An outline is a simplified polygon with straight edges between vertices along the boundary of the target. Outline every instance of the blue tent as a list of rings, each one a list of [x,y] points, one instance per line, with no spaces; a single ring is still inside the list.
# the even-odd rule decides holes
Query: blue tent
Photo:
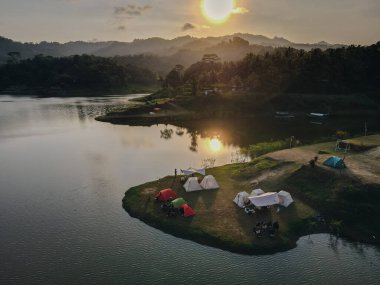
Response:
[[[332,156],[323,162],[324,165],[339,169],[342,169],[346,167],[344,162],[342,158],[336,156]]]

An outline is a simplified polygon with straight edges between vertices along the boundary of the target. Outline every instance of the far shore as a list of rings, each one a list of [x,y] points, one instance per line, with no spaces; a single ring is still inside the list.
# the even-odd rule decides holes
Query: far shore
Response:
[[[269,101],[256,101],[251,98],[249,94],[239,95],[224,94],[208,96],[201,95],[193,96],[174,96],[166,90],[161,90],[157,92],[134,100],[135,104],[129,105],[122,109],[112,111],[96,118],[96,120],[116,124],[139,125],[152,125],[161,123],[168,124],[180,123],[189,121],[211,119],[248,118],[275,117],[277,111],[287,112],[292,115],[290,118],[277,118],[280,120],[291,120],[294,118],[306,117],[309,113],[316,112],[327,113],[329,117],[374,117],[379,116],[380,106],[376,105],[368,105],[367,102],[352,109],[352,104],[357,104],[361,101],[354,95],[346,95],[338,94],[334,95],[314,94],[284,94],[292,104],[284,100],[284,102]],[[331,100],[329,107],[324,101],[327,97]],[[337,109],[333,109],[333,106],[341,106]],[[313,104],[308,101],[315,101]],[[294,103],[300,101],[298,104]]]

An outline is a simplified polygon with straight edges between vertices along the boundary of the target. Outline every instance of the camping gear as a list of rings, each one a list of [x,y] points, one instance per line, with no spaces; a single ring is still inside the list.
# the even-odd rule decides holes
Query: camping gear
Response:
[[[178,198],[174,200],[169,204],[172,206],[174,207],[172,208],[178,208],[182,205],[188,203],[182,198]]]
[[[196,191],[203,190],[201,186],[198,182],[198,179],[195,177],[189,177],[183,186],[186,192],[191,192]]]
[[[282,190],[278,192],[278,195],[280,200],[279,204],[285,207],[287,207],[292,203],[295,201],[292,198],[291,194],[283,190]]]
[[[277,204],[280,202],[279,198],[278,193],[274,192],[268,192],[257,196],[252,196],[248,197],[252,204],[257,207],[261,207],[270,206],[276,204]]]
[[[250,197],[251,196],[258,196],[265,193],[262,189],[256,189],[252,190]]]
[[[190,217],[195,215],[195,213],[193,209],[187,204],[184,204],[179,207],[182,209],[183,209],[183,213],[184,217]]]
[[[158,201],[165,202],[172,200],[177,198],[177,196],[176,192],[169,188],[167,189],[165,189],[158,192],[155,197]]]
[[[239,192],[234,199],[233,202],[235,202],[240,208],[244,208],[246,205],[246,204],[250,203],[249,198],[248,200],[249,194],[246,192]]]
[[[215,178],[211,175],[206,175],[208,176],[205,176],[200,184],[203,189],[208,190],[212,189],[216,189],[220,188]]]
[[[342,169],[346,167],[344,162],[343,159],[337,156],[332,156],[323,162],[324,165],[335,168],[340,169]]]

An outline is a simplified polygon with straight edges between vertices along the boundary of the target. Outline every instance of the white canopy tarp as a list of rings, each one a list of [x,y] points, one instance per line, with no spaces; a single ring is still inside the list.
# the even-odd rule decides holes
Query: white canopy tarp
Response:
[[[256,189],[252,190],[252,191],[250,196],[257,196],[261,195],[265,193],[262,189]]]
[[[278,192],[278,197],[279,195],[280,202],[279,204],[285,207],[287,207],[292,203],[295,201],[292,198],[291,194],[283,190],[282,190]]]
[[[250,196],[249,199],[254,206],[259,207],[271,206],[272,205],[279,204],[280,200],[278,194],[279,193],[273,192],[267,192],[269,193],[265,193],[258,196]]]
[[[241,208],[244,208],[249,201],[248,196],[249,198],[249,194],[246,192],[239,192],[236,196],[233,201],[234,202]]]
[[[189,177],[183,186],[186,192],[191,192],[196,191],[203,190],[203,189],[199,183],[196,177]]]
[[[198,173],[202,175],[205,175],[205,168],[196,169],[194,168],[189,168],[186,170],[182,170],[181,168],[181,172],[185,175],[188,176],[194,174],[194,173]]]
[[[216,189],[220,188],[215,178],[211,175],[206,175],[208,176],[205,176],[200,184],[202,188],[207,190]]]

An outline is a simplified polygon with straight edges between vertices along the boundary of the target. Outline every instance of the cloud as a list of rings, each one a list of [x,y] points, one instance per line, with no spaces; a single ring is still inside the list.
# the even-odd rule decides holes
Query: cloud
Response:
[[[210,27],[206,25],[199,25],[190,23],[186,23],[182,26],[181,30],[184,31],[195,30],[195,29],[197,30],[201,30],[210,29]]]
[[[197,27],[190,23],[185,23],[182,28],[182,32],[183,31],[191,30],[196,28]]]
[[[243,7],[235,7],[232,12],[234,14],[245,14],[249,12],[249,10],[247,8]]]
[[[151,9],[151,6],[147,5],[142,6],[131,4],[130,4],[126,6],[118,6],[114,7],[114,15],[118,17],[123,17],[132,18],[136,16],[140,16],[147,10]]]

